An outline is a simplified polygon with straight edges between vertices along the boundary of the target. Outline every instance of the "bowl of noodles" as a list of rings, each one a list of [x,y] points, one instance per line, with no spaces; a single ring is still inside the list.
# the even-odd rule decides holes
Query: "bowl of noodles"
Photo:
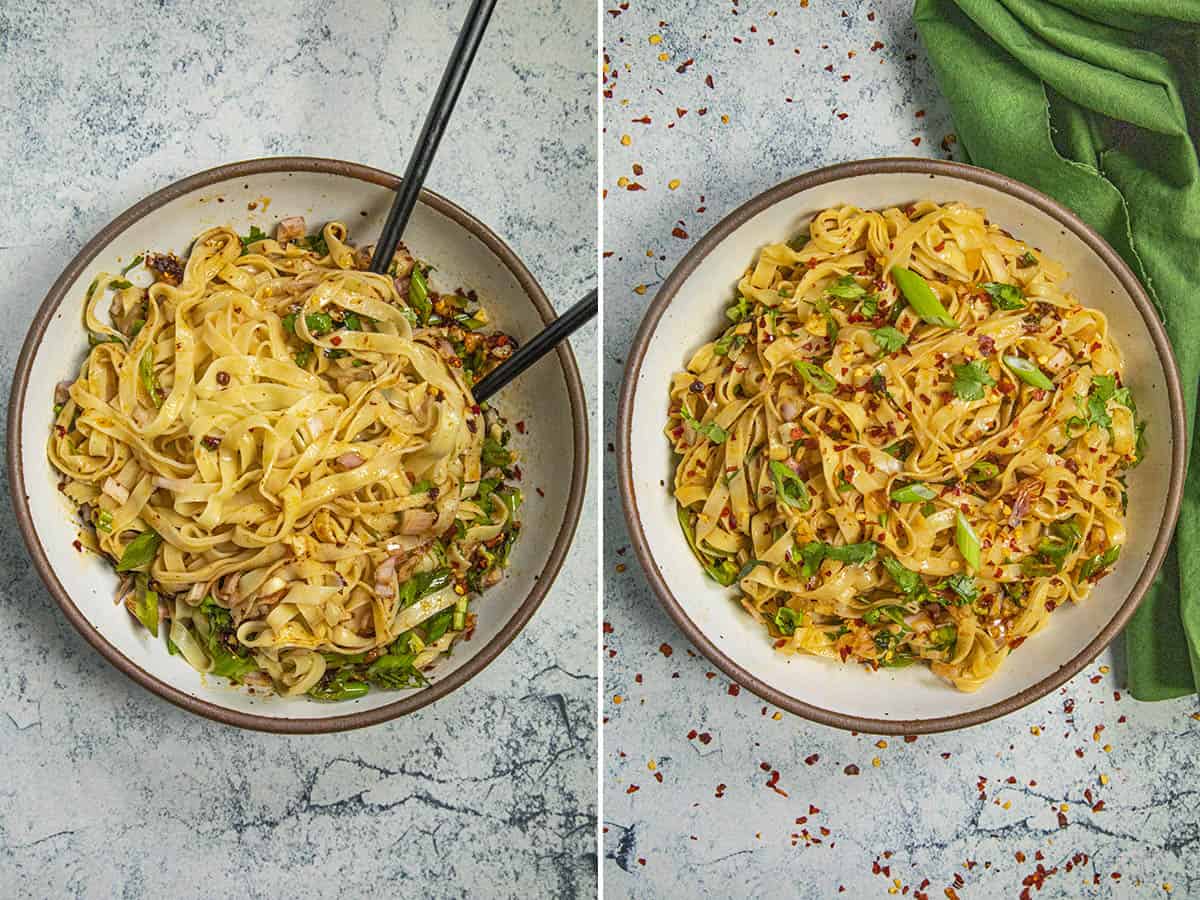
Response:
[[[894,159],[835,165],[786,182],[735,210],[693,248],[658,291],[637,334],[620,395],[618,441],[619,486],[635,549],[659,599],[690,640],[731,678],[772,703],[823,724],[873,733],[910,734],[961,728],[1004,715],[1048,693],[1080,670],[1120,632],[1160,567],[1178,516],[1186,462],[1182,395],[1174,357],[1146,291],[1113,250],[1070,211],[1033,189],[995,173],[952,162]]]
[[[385,275],[370,273],[374,238],[386,217],[398,179],[379,170],[333,160],[277,157],[227,165],[186,178],[150,196],[115,219],[65,269],[35,316],[18,363],[10,402],[8,464],[18,521],[35,566],[72,624],[116,667],[171,702],[227,724],[280,732],[330,732],[377,723],[425,706],[478,674],[522,629],[547,593],[569,546],[581,509],[586,463],[586,414],[575,360],[565,345],[490,403],[476,404],[470,387],[554,316],[530,271],[492,231],[452,202],[425,190]]]

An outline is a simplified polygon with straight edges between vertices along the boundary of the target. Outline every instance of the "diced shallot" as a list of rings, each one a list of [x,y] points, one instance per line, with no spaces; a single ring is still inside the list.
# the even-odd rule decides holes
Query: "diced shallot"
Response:
[[[365,460],[361,454],[351,451],[340,455],[336,459],[338,465],[347,470],[356,468],[364,464]]]
[[[306,223],[304,218],[300,216],[283,218],[278,224],[276,230],[276,241],[281,244],[284,244],[304,236],[306,229]]]
[[[392,583],[395,573],[395,565],[400,558],[397,554],[386,558],[376,569],[374,590],[378,597],[389,598],[395,596],[395,590]]]
[[[420,534],[431,530],[437,518],[435,511],[422,509],[407,509],[402,512],[401,533],[408,535]]]
[[[240,574],[236,572],[227,575],[218,581],[215,593],[217,598],[225,600],[231,608],[240,598]]]

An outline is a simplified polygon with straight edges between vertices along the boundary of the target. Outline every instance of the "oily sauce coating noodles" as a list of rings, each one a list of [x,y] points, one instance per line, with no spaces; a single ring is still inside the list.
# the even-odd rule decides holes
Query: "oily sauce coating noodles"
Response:
[[[922,661],[961,690],[975,690],[1063,603],[1081,601],[1115,562],[1125,538],[1125,470],[1140,459],[1141,429],[1105,316],[1063,291],[1064,269],[986,219],[983,211],[954,203],[922,202],[881,212],[842,206],[821,211],[797,241],[766,246],[740,280],[724,334],[702,347],[672,380],[666,433],[678,457],[673,488],[686,541],[712,578],[739,591],[740,603],[766,628],[776,648],[887,667]]]
[[[289,693],[344,700],[365,693],[370,685],[407,688],[424,682],[420,672],[471,629],[467,597],[497,580],[519,526],[514,517],[521,494],[505,482],[512,461],[502,420],[473,403],[469,384],[512,348],[506,336],[481,334],[487,316],[463,297],[432,292],[423,266],[399,251],[387,276],[368,272],[370,249],[350,246],[345,226],[334,221],[310,237],[299,218],[283,220],[274,240],[255,229],[248,240],[221,226],[198,235],[185,261],[154,255],[145,258],[155,283],[137,287],[121,275],[102,275],[89,289],[84,317],[93,345],[75,382],[61,386],[48,457],[65,478],[63,489],[95,529],[84,538],[127,574],[121,594],[133,615],[197,669]]]

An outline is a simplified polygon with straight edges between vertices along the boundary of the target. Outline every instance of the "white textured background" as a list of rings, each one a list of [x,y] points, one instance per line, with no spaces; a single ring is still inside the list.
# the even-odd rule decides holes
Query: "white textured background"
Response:
[[[0,758],[0,897],[588,896],[595,894],[595,501],[590,492],[574,549],[553,590],[524,633],[481,676],[433,706],[390,724],[342,735],[281,738],[238,731],[191,716],[144,691],[102,661],[68,625],[31,569],[6,500],[0,508]],[[85,241],[134,201],[178,178],[212,165],[263,155],[330,155],[400,172],[467,6],[465,0],[259,4],[180,0],[151,3],[6,1],[0,7],[0,293],[0,376],[5,402],[23,333],[52,280]],[[595,282],[595,9],[587,0],[500,4],[428,182],[493,227],[526,262],[561,310]],[[572,341],[594,411],[596,359],[594,325]]]
[[[777,711],[729,682],[692,649],[652,596],[631,550],[614,484],[615,462],[605,454],[604,879],[608,897],[961,897],[1200,897],[1200,713],[1196,698],[1142,705],[1125,695],[1120,643],[1058,692],[1012,716],[968,731],[907,741],[841,733]],[[605,185],[605,422],[610,434],[627,348],[653,292],[692,243],[741,202],[789,177],[834,162],[880,155],[945,156],[940,144],[953,127],[911,23],[909,1],[721,0],[605,2],[606,14]]]

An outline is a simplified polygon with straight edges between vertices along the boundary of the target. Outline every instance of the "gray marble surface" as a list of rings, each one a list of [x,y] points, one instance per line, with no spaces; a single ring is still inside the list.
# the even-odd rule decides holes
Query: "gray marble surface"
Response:
[[[633,556],[613,483],[615,467],[611,451],[605,457],[605,671],[603,715],[604,887],[607,897],[836,897],[1007,897],[1112,897],[1200,896],[1200,762],[1200,711],[1195,698],[1144,705],[1125,696],[1119,647],[1107,652],[1063,689],[1009,718],[962,732],[907,741],[838,732],[780,712],[730,683],[694,651],[656,603]],[[739,203],[790,176],[824,164],[877,155],[945,156],[940,144],[953,127],[910,22],[908,1],[780,3],[630,0],[606,16],[605,183],[605,424],[611,434],[625,353],[653,291],[696,239]]]
[[[5,499],[0,568],[0,798],[0,897],[424,896],[595,896],[596,502],[590,493],[574,549],[550,596],[522,635],[478,679],[429,708],[387,725],[337,736],[279,737],[243,732],[191,716],[139,688],[96,655],[65,621],[32,571]],[[118,211],[177,178],[222,162],[264,155],[302,154],[340,157],[400,171],[467,6],[466,0],[395,3],[297,2],[285,6],[188,0],[65,3],[11,0],[0,7],[0,151],[7,163],[0,187],[1,372],[5,401],[22,337],[38,303],[65,262]],[[500,4],[428,183],[471,210],[508,240],[562,307],[595,283],[595,10],[587,0],[543,0],[535,4]],[[594,325],[572,341],[594,410],[597,366]]]

